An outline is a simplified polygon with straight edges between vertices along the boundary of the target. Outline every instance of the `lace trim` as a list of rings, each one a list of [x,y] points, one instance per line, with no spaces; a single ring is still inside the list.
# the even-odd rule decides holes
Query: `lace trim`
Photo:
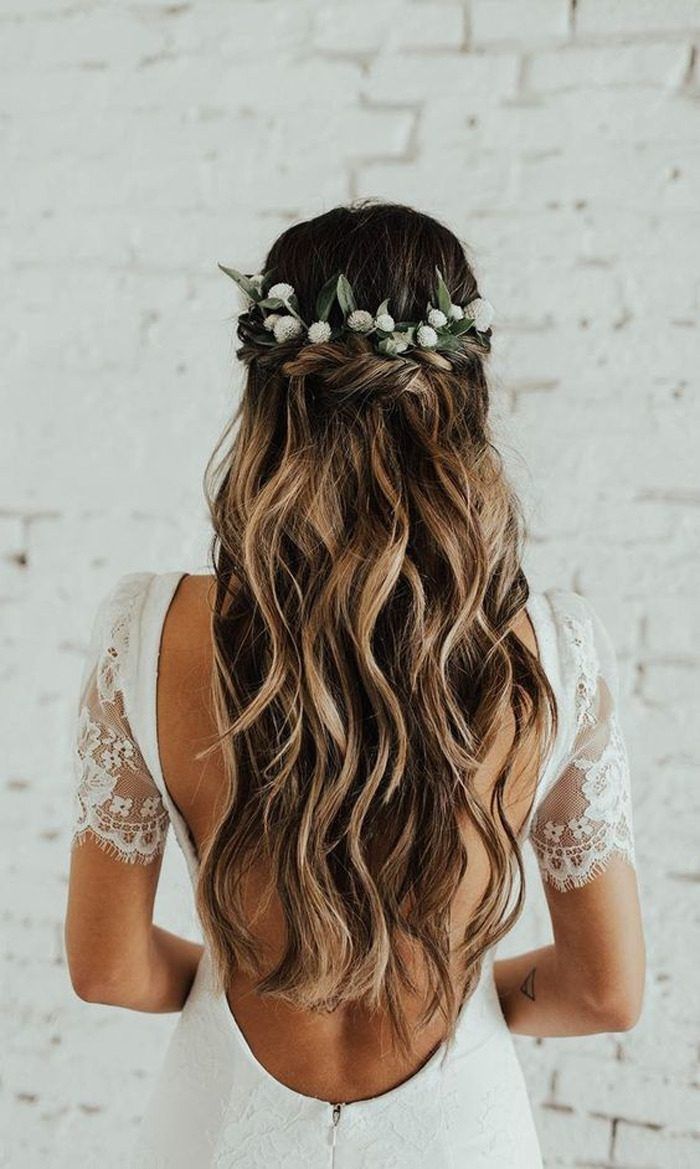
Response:
[[[573,784],[583,803],[579,814],[564,818],[547,818],[542,810],[537,813],[531,836],[543,878],[561,891],[581,886],[603,871],[613,855],[620,854],[631,864],[635,865],[635,849],[632,825],[632,810],[626,752],[616,719],[612,722],[610,742],[600,759],[579,756],[571,764],[584,778],[575,780]],[[569,801],[573,806],[574,800],[570,792]]]
[[[584,885],[604,870],[613,855],[621,855],[634,867],[635,857],[629,765],[625,742],[620,728],[613,692],[613,678],[606,679],[601,672],[592,620],[580,621],[567,614],[564,622],[571,636],[575,665],[576,733],[572,752],[562,772],[537,810],[529,833],[543,880],[561,891]]]
[[[103,626],[107,631],[107,636],[102,645],[97,667],[97,683],[99,699],[104,703],[113,703],[118,693],[123,692],[123,677],[130,646],[130,632],[137,605],[142,595],[147,574],[133,574],[120,581],[106,601]]]
[[[577,728],[585,724],[591,725],[595,720],[595,700],[598,683],[598,664],[595,646],[592,622],[588,620],[584,622],[565,614],[564,623],[569,633],[575,659],[576,677],[575,700]]]
[[[128,578],[114,590],[98,623],[107,633],[99,639],[97,655],[81,699],[74,746],[75,775],[73,845],[79,845],[89,838],[110,854],[123,861],[149,863],[163,852],[170,818],[130,729],[124,702],[124,674],[128,660],[130,627],[143,588],[144,576],[140,574]]]

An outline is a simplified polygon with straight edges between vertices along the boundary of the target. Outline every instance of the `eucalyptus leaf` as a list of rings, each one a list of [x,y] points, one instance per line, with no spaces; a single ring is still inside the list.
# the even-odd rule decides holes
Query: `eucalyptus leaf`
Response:
[[[291,315],[292,315],[303,324],[306,325],[300,314],[298,300],[296,294],[293,294],[285,303],[287,308]]]
[[[268,297],[258,301],[259,307],[273,309],[285,308],[286,306],[285,302],[281,299],[277,297]]]
[[[336,294],[339,275],[340,274],[336,273],[326,281],[320,290],[317,296],[315,308],[316,313],[315,320],[328,322]]]
[[[440,269],[436,267],[437,279],[437,301],[439,309],[448,316],[452,301]]]
[[[435,349],[453,352],[458,351],[460,348],[457,337],[448,334],[446,335],[440,335]]]
[[[238,285],[238,286],[251,300],[257,300],[258,296],[257,289],[248,276],[245,275],[232,268],[230,268],[218,263],[217,266]]]
[[[385,356],[397,356],[398,352],[399,352],[395,341],[391,337],[387,337],[377,342],[377,350]]]
[[[375,314],[375,318],[383,314],[388,313],[388,308],[389,300],[387,297],[379,306]]]
[[[452,322],[451,327],[451,331],[454,336],[460,335],[470,330],[474,323],[473,319],[467,318],[466,317],[461,320]]]
[[[338,277],[336,294],[343,313],[346,317],[357,309],[357,305],[352,287],[344,274],[342,272]]]

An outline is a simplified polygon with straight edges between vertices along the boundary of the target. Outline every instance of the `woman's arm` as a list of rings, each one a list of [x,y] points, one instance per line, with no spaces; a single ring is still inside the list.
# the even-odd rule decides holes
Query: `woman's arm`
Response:
[[[559,959],[556,946],[552,944],[494,963],[494,975],[500,1002],[509,1029],[514,1033],[539,1037],[556,1036],[574,1036],[627,1030],[636,1024],[640,1012],[630,1006],[626,1009],[613,1003],[607,1006],[590,1001],[586,990]]]
[[[85,1001],[153,1013],[163,1013],[181,1010],[189,994],[203,951],[203,946],[153,925],[151,929],[150,953],[148,958],[128,981],[122,974],[110,980],[107,972],[94,972],[84,985],[74,978],[73,985],[78,995]]]
[[[65,930],[66,958],[74,990],[85,1000],[152,1012],[179,1011],[187,998],[203,948],[153,924],[153,911],[170,816],[131,729],[124,680],[133,673],[136,639],[130,627],[152,579],[151,574],[131,574],[121,579],[103,600],[94,619],[74,729],[75,809]]]
[[[87,1001],[155,1013],[181,1010],[190,990],[203,949],[202,945],[177,936],[155,925],[151,919],[162,857],[149,864],[126,864],[104,852],[94,841],[88,839],[72,852],[68,904],[65,925],[66,954],[73,987],[79,997]]]
[[[635,869],[622,858],[614,857],[604,872],[582,887],[562,892],[545,885],[555,938],[554,944],[494,962],[494,976],[501,1006],[510,1031],[531,1036],[571,1036],[628,1030],[638,1022],[643,1002],[646,959]]]
[[[535,1036],[566,1036],[625,1030],[633,1027],[642,1011],[646,958],[635,858],[630,771],[626,745],[619,718],[619,674],[613,642],[596,612],[583,596],[561,590],[551,595],[567,648],[567,671],[572,730],[570,743],[554,780],[539,796],[528,833],[539,867],[552,923],[553,944],[493,965],[504,1016],[512,1032]]]

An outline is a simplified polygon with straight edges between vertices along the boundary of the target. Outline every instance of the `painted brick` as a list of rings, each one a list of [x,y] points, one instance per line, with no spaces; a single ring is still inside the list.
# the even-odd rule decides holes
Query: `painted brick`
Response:
[[[71,810],[70,749],[77,687],[94,607],[119,574],[139,569],[205,571],[209,532],[201,487],[203,466],[237,399],[241,373],[234,360],[237,295],[216,269],[217,260],[255,271],[274,237],[290,223],[360,194],[408,201],[445,219],[471,247],[482,291],[497,307],[491,367],[495,429],[529,522],[525,567],[535,589],[561,584],[588,595],[610,631],[621,665],[621,720],[628,742],[650,971],[643,1018],[632,1032],[568,1040],[516,1037],[548,1169],[681,1168],[697,1163],[697,927],[690,908],[697,889],[698,631],[695,581],[700,570],[700,494],[692,436],[697,433],[699,163],[696,76],[689,69],[700,16],[696,2],[578,0],[573,20],[565,0],[471,0],[389,0],[383,5],[244,0],[106,5],[94,0],[7,0],[3,8],[0,87],[7,225],[0,263],[6,309],[0,324],[5,373],[6,458],[0,459],[0,739],[2,743],[0,853],[8,904],[3,941],[3,1129],[11,1132],[8,1166],[122,1165],[174,1021],[79,1004],[68,986],[61,941]],[[158,893],[157,920],[168,928],[198,937],[185,867],[171,841]],[[526,850],[528,904],[503,954],[550,941],[551,923],[530,848]]]
[[[528,71],[528,85],[535,92],[543,93],[577,87],[594,88],[598,86],[652,86],[662,88],[678,86],[684,77],[688,62],[688,46],[681,42],[668,43],[653,41],[648,43],[590,46],[567,46],[559,51],[550,50],[533,54]]]
[[[428,102],[439,97],[449,97],[452,101],[453,114],[457,115],[463,107],[462,103],[469,102],[474,109],[508,98],[516,92],[519,63],[515,53],[485,54],[460,53],[444,54],[437,53],[433,55],[402,57],[398,55],[380,55],[372,63],[363,86],[363,93],[369,100],[389,103]]]
[[[458,48],[463,44],[465,33],[465,7],[455,3],[424,3],[407,5],[401,0],[393,0],[380,6],[364,2],[347,6],[324,5],[316,12],[313,44],[321,51],[345,54],[405,50],[430,51],[447,48]]]
[[[654,1169],[696,1169],[700,1152],[700,1140],[697,1134],[690,1131],[683,1134],[670,1134],[664,1130],[645,1125],[633,1125],[621,1120],[617,1126],[615,1146],[615,1164],[625,1165],[654,1166]]]
[[[555,1098],[558,1104],[576,1109],[584,1093],[587,1110],[602,1117],[617,1118],[640,1124],[653,1124],[681,1131],[686,1128],[690,1117],[697,1115],[700,1098],[698,1088],[688,1087],[670,1075],[636,1068],[622,1062],[612,1060],[608,1062],[566,1054],[557,1075]]]
[[[614,4],[607,0],[578,0],[576,12],[576,28],[580,35],[600,37],[612,34],[623,35],[640,34],[648,37],[656,33],[693,31],[700,29],[700,8],[695,0],[676,0],[663,6],[652,0],[615,0]]]
[[[477,47],[503,41],[520,45],[542,44],[551,41],[565,41],[570,36],[570,5],[564,0],[533,0],[525,10],[519,0],[472,0],[470,11],[472,45]]]

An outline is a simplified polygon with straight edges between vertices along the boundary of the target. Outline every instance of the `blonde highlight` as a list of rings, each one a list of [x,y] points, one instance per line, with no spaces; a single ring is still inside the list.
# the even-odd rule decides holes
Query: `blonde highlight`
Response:
[[[412,1044],[402,997],[421,992],[421,1027],[439,1011],[451,1036],[460,1008],[478,979],[484,952],[509,930],[523,908],[524,871],[519,842],[505,812],[505,797],[525,743],[543,753],[552,742],[557,722],[554,695],[541,665],[512,629],[530,593],[521,565],[524,521],[490,434],[484,344],[467,336],[458,355],[422,352],[391,359],[379,356],[363,336],[303,347],[283,344],[260,352],[242,330],[239,355],[248,367],[242,401],[207,469],[207,490],[214,533],[213,698],[228,786],[225,805],[201,861],[196,900],[222,985],[237,966],[255,980],[255,991],[319,1012],[358,1000],[388,1013],[395,1043],[405,1054]],[[399,301],[439,264],[468,299],[478,292],[462,245],[437,221],[399,205],[362,203],[295,226],[276,241],[267,260],[310,301],[314,286],[341,261],[370,302],[372,273],[365,257],[373,250],[384,282],[392,270]],[[246,908],[247,877],[263,863],[284,925],[284,952],[269,968]],[[461,826],[471,823],[489,859],[490,879],[454,954],[450,906],[470,863]],[[507,716],[515,722],[513,739],[485,806],[472,782]],[[416,980],[409,954],[419,954],[424,978]],[[519,877],[515,906],[508,912],[516,871]]]

